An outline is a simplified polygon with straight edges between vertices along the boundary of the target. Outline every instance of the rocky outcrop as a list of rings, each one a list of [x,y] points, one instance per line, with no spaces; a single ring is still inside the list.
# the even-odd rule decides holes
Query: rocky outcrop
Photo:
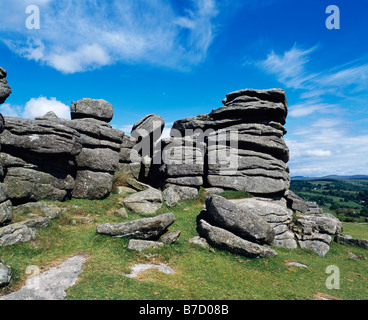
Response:
[[[319,255],[323,257],[329,250],[333,235],[337,235],[343,232],[342,223],[336,218],[331,214],[325,213],[327,214],[314,214],[313,215],[299,214],[297,216],[296,225],[293,230],[300,246],[302,248],[315,251]]]
[[[289,186],[289,170],[286,163],[289,159],[289,152],[282,136],[287,132],[283,126],[287,115],[287,103],[284,91],[280,89],[260,90],[247,89],[230,93],[223,102],[224,106],[214,110],[208,114],[176,121],[172,129],[172,136],[183,135],[196,141],[205,141],[206,149],[203,172],[203,182],[205,186],[226,188],[249,192],[256,195],[283,195]]]
[[[63,201],[71,197],[93,199],[102,199],[111,193],[114,172],[118,168],[120,147],[123,141],[124,133],[111,127],[108,123],[95,119],[96,114],[88,115],[86,108],[82,119],[72,120],[60,119],[49,113],[43,117],[39,117],[34,120],[5,117],[5,129],[2,135],[2,146],[1,158],[6,173],[4,182],[7,187],[9,198],[15,203],[21,203],[46,199]],[[88,104],[93,106],[93,101],[88,98]]]

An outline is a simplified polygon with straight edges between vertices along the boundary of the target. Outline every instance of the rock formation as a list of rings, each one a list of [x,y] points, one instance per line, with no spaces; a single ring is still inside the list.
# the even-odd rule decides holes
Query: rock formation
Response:
[[[3,148],[0,155],[6,172],[4,182],[7,186],[10,199],[15,203],[22,203],[30,201],[37,201],[43,199],[51,199],[63,201],[71,197],[93,199],[101,199],[110,194],[114,175],[119,163],[119,154],[124,135],[122,131],[114,129],[107,123],[96,119],[95,114],[99,112],[103,114],[103,110],[100,104],[94,104],[92,100],[88,98],[90,115],[84,113],[82,118],[75,120],[60,119],[51,113],[33,120],[5,117],[5,124],[2,139]],[[91,111],[93,105],[97,108],[96,112]],[[111,110],[108,103],[107,108]]]
[[[286,164],[289,159],[289,152],[282,136],[287,132],[283,126],[287,115],[287,103],[284,91],[280,89],[260,90],[245,89],[228,94],[223,101],[224,106],[214,110],[208,114],[176,121],[173,126],[171,135],[175,137],[178,133],[195,141],[202,141],[206,143],[204,164],[202,171],[198,168],[198,176],[202,172],[204,186],[219,187],[249,192],[256,195],[283,195],[289,186],[289,170]]]
[[[286,132],[284,127],[288,111],[285,93],[282,89],[257,90],[245,89],[227,94],[222,107],[214,109],[210,113],[176,121],[173,126],[169,138],[160,139],[165,125],[164,120],[158,115],[150,114],[135,123],[130,136],[119,130],[113,129],[109,123],[113,117],[113,107],[108,101],[85,98],[71,104],[71,120],[59,119],[52,111],[33,120],[0,116],[1,149],[0,158],[0,246],[33,239],[36,229],[48,224],[48,219],[56,216],[60,213],[57,208],[43,208],[51,214],[16,224],[5,225],[12,220],[13,204],[20,210],[29,207],[21,204],[46,199],[63,201],[72,197],[87,199],[104,199],[112,190],[113,178],[118,174],[123,177],[120,186],[131,187],[138,191],[124,198],[120,204],[139,214],[152,214],[162,207],[164,200],[168,206],[174,206],[180,201],[196,197],[201,186],[213,191],[228,189],[249,192],[254,198],[227,201],[221,197],[213,195],[207,199],[205,211],[199,215],[197,227],[199,234],[214,246],[251,257],[271,257],[277,253],[267,246],[273,246],[294,249],[298,246],[313,250],[323,257],[328,252],[332,237],[342,233],[342,224],[331,215],[323,213],[316,203],[306,202],[289,190],[290,179],[288,165],[289,151],[283,138]],[[169,243],[179,236],[180,232],[165,233],[175,219],[172,213],[121,224],[107,224],[98,226],[97,231],[102,234]],[[11,91],[6,79],[7,72],[0,67],[0,103],[4,103]],[[338,242],[353,243],[352,239],[340,236]]]

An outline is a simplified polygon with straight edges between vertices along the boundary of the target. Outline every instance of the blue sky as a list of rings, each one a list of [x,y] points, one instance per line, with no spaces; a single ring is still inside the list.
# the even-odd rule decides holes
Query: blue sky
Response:
[[[288,133],[285,138],[291,153],[290,167],[292,175],[317,176],[331,174],[368,174],[368,5],[368,0],[339,1],[335,0],[221,0],[109,0],[0,0],[0,11],[3,17],[0,21],[0,65],[8,71],[8,81],[14,91],[0,110],[5,115],[32,118],[53,109],[60,117],[68,117],[70,103],[85,97],[105,99],[113,104],[115,115],[111,123],[114,127],[128,131],[131,125],[147,114],[154,113],[161,115],[169,127],[175,120],[208,112],[221,106],[226,93],[245,88],[265,89],[279,87],[286,91],[289,107],[289,114],[286,126]],[[25,13],[27,5],[37,5],[40,10],[40,29],[27,30],[25,22],[29,15]],[[336,5],[340,10],[340,29],[328,30],[325,24],[327,18],[326,9],[329,5]]]

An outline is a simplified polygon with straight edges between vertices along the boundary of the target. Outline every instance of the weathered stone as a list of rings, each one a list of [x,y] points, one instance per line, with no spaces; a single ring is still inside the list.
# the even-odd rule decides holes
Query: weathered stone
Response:
[[[148,190],[135,193],[130,195],[123,199],[122,203],[129,209],[136,213],[143,214],[150,214],[154,213],[161,208],[162,204],[162,195],[161,191],[153,188],[146,189]]]
[[[99,199],[103,199],[107,197],[110,193],[112,189],[113,179],[113,174],[106,172],[96,172],[88,170],[79,170],[76,177],[75,182],[75,186],[72,193],[73,197],[78,198],[94,200]]]
[[[303,233],[308,234],[317,231],[323,233],[331,235],[335,235],[339,234],[343,232],[343,227],[341,222],[335,217],[331,214],[327,214],[313,215],[305,215],[301,214],[297,215],[297,220],[303,227]]]
[[[76,102],[72,102],[71,107],[71,118],[73,119],[88,118],[92,118],[103,121],[108,122],[112,121],[113,115],[113,108],[111,104],[106,101],[102,99],[93,99],[85,98]]]
[[[166,213],[150,218],[145,218],[131,221],[123,223],[112,223],[102,224],[97,226],[97,232],[106,235],[116,237],[125,237],[134,239],[149,240],[158,240],[162,234],[166,232],[168,227],[174,223],[175,217],[173,213]]]
[[[207,180],[210,186],[215,187],[219,187],[241,191],[248,192],[257,195],[278,194],[282,194],[289,188],[290,182],[282,179],[278,179],[270,178],[262,176],[241,176],[233,175],[235,176],[217,175],[208,175]]]
[[[314,251],[315,252],[320,256],[323,257],[326,255],[330,248],[329,245],[322,241],[316,240],[306,240],[304,241],[298,241],[299,244],[301,248]]]
[[[131,136],[136,139],[140,137],[150,137],[150,139],[149,143],[152,144],[158,140],[160,138],[165,125],[165,123],[161,116],[152,114],[146,116],[142,119],[134,124],[132,129]]]
[[[97,148],[91,149],[87,148],[83,148],[81,152],[76,157],[76,162],[78,167],[84,169],[101,172],[115,172],[118,166],[119,160],[119,155],[116,151],[106,148]]]
[[[41,121],[18,118],[10,117],[5,117],[5,129],[2,135],[1,143],[3,147],[3,152],[7,152],[8,149],[16,149],[43,155],[48,154],[58,156],[74,156],[80,153],[82,147],[80,139],[80,136],[76,130],[62,124],[51,121]]]
[[[182,186],[171,185],[167,185],[167,187],[163,192],[163,197],[165,200],[166,204],[170,207],[177,205],[180,201],[187,200],[195,198],[198,194],[198,190],[199,189],[190,187]]]
[[[216,187],[212,187],[214,188],[205,188],[205,192],[210,195],[217,194],[219,194],[225,191],[224,189]]]
[[[160,237],[158,241],[163,243],[166,244],[173,244],[179,237],[181,233],[180,229],[175,231],[169,231],[164,234]]]
[[[12,277],[12,269],[10,266],[6,265],[5,261],[4,261],[0,259],[0,287],[2,287],[8,285]]]
[[[200,236],[196,236],[194,237],[189,239],[188,241],[189,243],[197,245],[202,247],[209,250],[210,246],[205,238],[199,237]]]
[[[190,187],[192,186],[196,186],[198,187],[203,185],[203,177],[201,176],[199,176],[195,177],[191,176],[189,177],[185,177],[167,178],[164,183]]]
[[[354,238],[350,235],[347,235],[339,234],[335,236],[335,242],[345,245],[356,246],[364,248],[368,248],[368,239],[352,239]]]
[[[11,221],[13,217],[12,210],[12,205],[11,201],[8,200],[0,204],[0,227],[3,223]]]
[[[0,247],[2,246],[11,245],[23,242],[27,242],[35,238],[36,232],[37,229],[45,227],[50,223],[48,218],[39,217],[41,218],[32,219],[22,222],[8,225],[4,227],[0,228]]]
[[[66,300],[66,291],[77,282],[80,273],[83,272],[82,266],[86,261],[87,254],[79,254],[68,259],[58,266],[52,268],[38,275],[33,275],[27,279],[26,285],[22,287],[19,291],[13,292],[5,296],[0,297],[0,300]]]
[[[254,258],[258,258],[269,257],[277,255],[275,251],[265,246],[250,242],[241,238],[230,232],[224,229],[210,225],[209,223],[201,219],[198,223],[197,229],[201,237],[203,237],[208,241],[210,245],[220,249],[229,251],[233,253],[243,255],[247,257]]]
[[[135,179],[129,178],[126,182],[130,187],[138,191],[144,191],[151,188],[150,186],[139,181]]]
[[[271,226],[261,217],[250,210],[236,205],[222,197],[217,195],[213,195],[206,199],[206,208],[205,219],[209,221],[213,221],[216,225],[232,232],[244,239],[262,244],[272,244],[274,240],[275,234]]]
[[[20,205],[13,207],[13,211],[15,214],[19,214],[32,213],[39,211],[46,217],[50,219],[53,219],[57,217],[63,212],[65,212],[66,208],[62,208],[55,205],[48,204],[43,202],[32,202]]]
[[[142,240],[130,239],[128,245],[128,249],[137,251],[141,252],[148,249],[155,249],[163,246],[164,244],[164,243],[157,241]]]
[[[298,213],[307,213],[308,209],[309,208],[307,203],[300,197],[290,190],[289,189],[285,195],[286,200],[287,198],[287,203],[289,208]]]
[[[63,201],[69,198],[74,187],[74,179],[69,175],[65,173],[57,174],[56,172],[52,174],[48,173],[20,167],[9,167],[7,171],[6,177],[4,178],[4,182],[7,186],[8,191],[8,195],[12,202],[19,203],[33,201],[38,201],[44,199],[51,199],[61,201]]]
[[[114,193],[121,195],[133,193],[137,193],[138,192],[134,189],[128,187],[122,186],[117,186],[119,187],[114,187],[112,191]]]

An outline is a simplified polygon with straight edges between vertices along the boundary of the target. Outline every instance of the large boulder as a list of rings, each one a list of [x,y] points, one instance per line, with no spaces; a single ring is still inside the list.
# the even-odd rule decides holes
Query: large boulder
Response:
[[[236,205],[222,197],[217,195],[211,195],[206,201],[206,209],[205,220],[214,222],[217,225],[235,234],[244,239],[261,244],[272,244],[275,238],[275,234],[272,228],[261,216],[254,213],[253,211]]]
[[[198,233],[209,242],[209,244],[217,248],[231,252],[237,254],[252,258],[258,258],[271,257],[277,255],[275,251],[265,246],[250,242],[241,238],[233,233],[219,227],[213,226],[204,220],[200,220],[197,227]]]
[[[293,217],[292,211],[286,207],[285,199],[272,199],[255,197],[251,198],[230,200],[233,203],[247,211],[263,218],[272,228],[275,234],[275,237],[273,245],[290,249],[297,249],[297,244],[293,232],[291,232],[291,225]]]
[[[15,203],[23,203],[31,201],[38,201],[44,199],[51,199],[60,201],[64,201],[70,197],[75,185],[73,177],[67,173],[49,173],[27,168],[17,167],[8,167],[6,176],[3,183],[7,186],[9,198]]]
[[[136,213],[143,214],[150,214],[154,213],[162,207],[162,195],[161,191],[153,188],[149,188],[149,189],[139,192],[130,195],[123,199],[123,204],[129,209]]]
[[[131,221],[123,223],[112,223],[102,224],[97,226],[97,232],[100,234],[106,235],[114,237],[125,237],[135,239],[147,240],[151,240],[156,241],[166,232],[168,227],[174,223],[175,217],[173,213],[166,213],[150,218],[145,218]]]
[[[72,120],[76,119],[87,118],[92,118],[103,121],[108,122],[112,121],[113,115],[113,109],[112,105],[108,102],[102,99],[95,99],[85,98],[76,102],[72,102],[71,107],[71,116]]]

